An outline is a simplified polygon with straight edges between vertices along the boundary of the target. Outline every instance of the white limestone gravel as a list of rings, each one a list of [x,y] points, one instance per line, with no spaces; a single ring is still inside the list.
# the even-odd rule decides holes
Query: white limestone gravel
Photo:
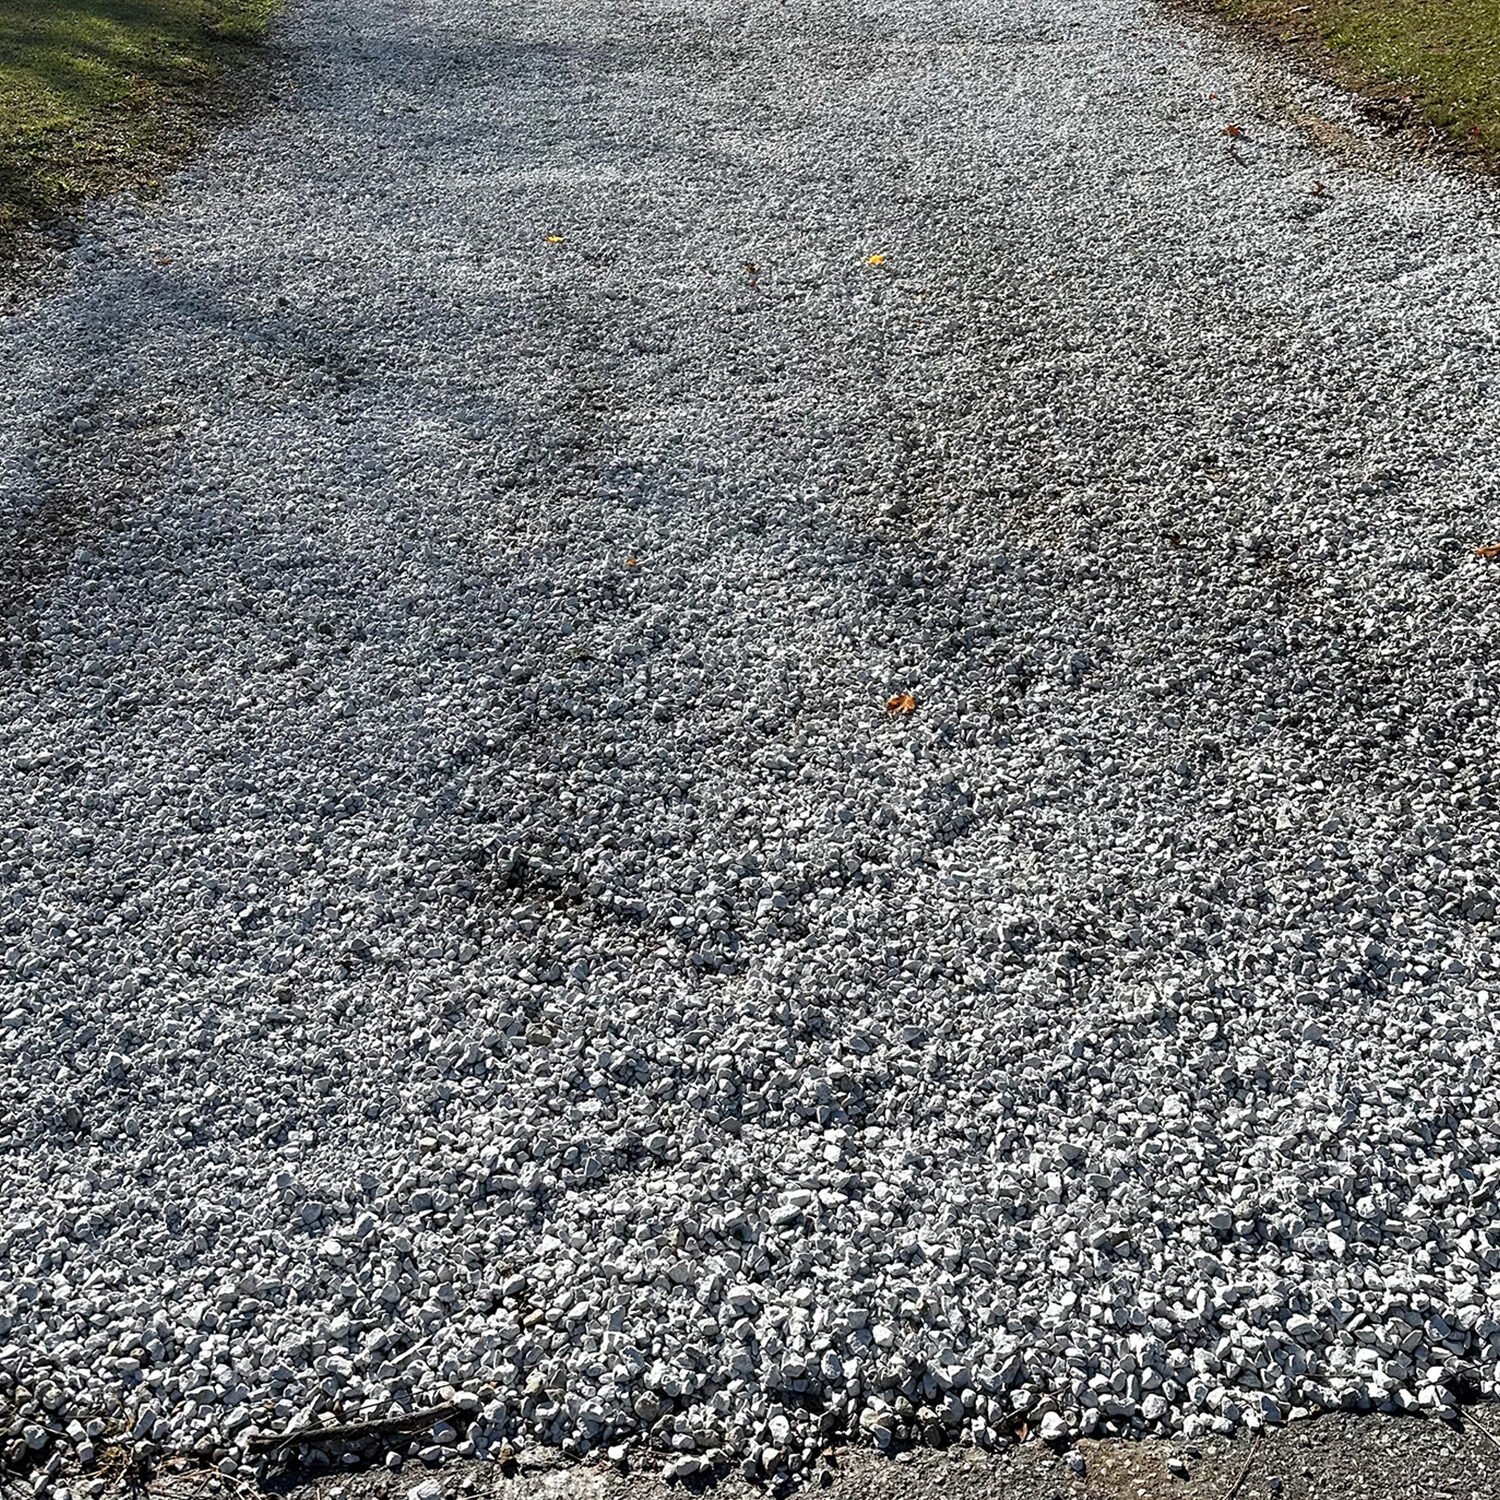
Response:
[[[1497,513],[1495,196],[1389,154],[1331,97],[1291,88],[1359,146],[1339,157],[1260,104],[1249,60],[1128,0],[786,0],[293,0],[267,106],[149,204],[101,208],[58,285],[0,325],[5,704],[0,1149],[0,1460],[85,1494],[109,1444],[246,1471],[257,1435],[447,1403],[440,1423],[387,1441],[390,1462],[549,1445],[700,1470],[795,1471],[836,1433],[881,1443],[1250,1428],[1330,1405],[1448,1413],[1467,1390],[1495,1391],[1500,1334],[1496,689]]]

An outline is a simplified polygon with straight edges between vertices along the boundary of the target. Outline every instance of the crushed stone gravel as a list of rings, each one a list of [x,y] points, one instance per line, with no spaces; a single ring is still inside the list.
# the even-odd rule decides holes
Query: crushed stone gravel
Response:
[[[1340,1408],[1442,1414],[1497,1385],[1497,615],[1495,406],[1500,230],[1493,191],[1394,157],[1351,164],[1257,105],[1244,59],[1129,0],[787,0],[293,0],[264,114],[222,139],[156,203],[101,207],[58,284],[0,321],[3,996],[0,1000],[0,1460],[47,1488],[97,1495],[120,1448],[252,1473],[268,1435],[441,1405],[441,1419],[380,1437],[389,1462],[511,1452],[528,1444],[772,1477],[807,1467],[831,1436],[995,1445],[1149,1429],[1194,1438]],[[1336,98],[1297,94],[1357,134]]]

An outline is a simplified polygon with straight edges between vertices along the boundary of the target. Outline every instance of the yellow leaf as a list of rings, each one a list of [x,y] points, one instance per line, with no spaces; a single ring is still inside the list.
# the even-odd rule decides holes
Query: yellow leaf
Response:
[[[867,257],[865,264],[873,266],[878,266],[884,264],[887,258],[884,253],[875,253]]]
[[[545,237],[545,243],[550,244],[560,244],[564,243],[563,237],[559,235],[553,234]]]

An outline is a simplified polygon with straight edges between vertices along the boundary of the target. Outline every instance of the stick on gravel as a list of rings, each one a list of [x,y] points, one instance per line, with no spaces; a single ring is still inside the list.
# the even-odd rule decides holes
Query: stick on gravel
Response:
[[[425,1428],[459,1415],[463,1408],[453,1403],[444,1404],[416,1411],[353,1422],[330,1424],[322,1427],[297,1429],[275,1433],[257,1433],[250,1438],[248,1445],[254,1451],[273,1451],[300,1444],[324,1446],[330,1443],[353,1444],[372,1437]]]
[[[1500,570],[1472,549],[1498,535],[1494,193],[1390,156],[1337,99],[1282,82],[1350,153],[1336,158],[1262,103],[1248,60],[1126,0],[809,0],[779,7],[714,0],[294,0],[274,42],[267,108],[149,203],[101,206],[55,285],[0,323],[3,995],[0,999],[0,1461],[44,1487],[79,1487],[107,1443],[245,1472],[296,1423],[347,1425],[396,1406],[454,1410],[392,1449],[436,1460],[550,1443],[574,1454],[654,1454],[669,1474],[800,1471],[839,1433],[873,1445],[1240,1432],[1333,1407],[1454,1415],[1458,1393],[1495,1390],[1500,1128],[1495,629]]]
[[[1256,1445],[1253,1439],[1248,1445],[1248,1451],[1234,1481],[1225,1494],[1224,1500],[1233,1500],[1242,1488],[1252,1466],[1256,1453]]]

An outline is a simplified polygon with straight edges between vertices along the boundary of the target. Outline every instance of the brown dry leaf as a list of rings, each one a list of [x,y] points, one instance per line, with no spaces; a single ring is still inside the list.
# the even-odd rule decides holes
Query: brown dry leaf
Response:
[[[1500,543],[1490,543],[1476,546],[1473,551],[1478,558],[1488,561],[1500,560]]]
[[[1238,124],[1231,123],[1225,126],[1221,133],[1225,136],[1233,138],[1241,138],[1245,136],[1245,131],[1243,127]]]
[[[887,700],[886,707],[887,713],[892,715],[901,714],[909,714],[915,711],[918,702],[912,693],[904,691],[893,695]]]
[[[638,558],[632,557],[628,557],[626,560],[626,566],[630,568],[635,568],[639,566]]]

